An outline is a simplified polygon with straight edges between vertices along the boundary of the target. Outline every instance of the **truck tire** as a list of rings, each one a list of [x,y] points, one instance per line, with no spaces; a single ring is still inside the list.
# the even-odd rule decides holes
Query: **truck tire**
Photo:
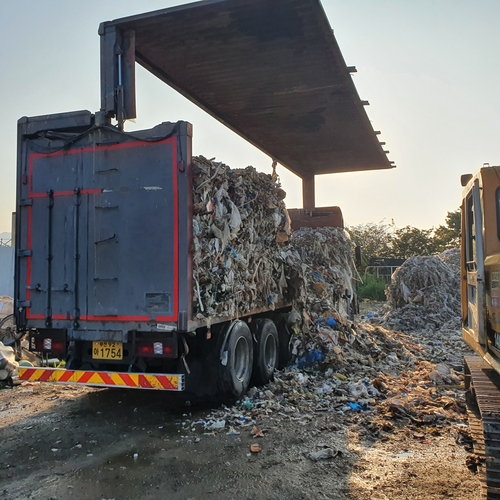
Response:
[[[289,329],[287,324],[286,319],[282,313],[275,320],[275,322],[277,327],[279,343],[278,342],[279,347],[278,368],[280,370],[287,366],[290,362],[292,358],[292,334]]]
[[[276,326],[272,320],[268,319],[256,319],[253,324],[253,331],[255,336],[254,351],[253,374],[253,382],[257,385],[263,385],[272,380],[274,371],[277,367],[279,355],[279,339]]]
[[[220,384],[222,391],[222,396],[237,397],[241,397],[247,390],[249,386],[252,374],[253,356],[253,339],[249,328],[247,324],[239,319],[230,324],[219,356],[220,370]]]

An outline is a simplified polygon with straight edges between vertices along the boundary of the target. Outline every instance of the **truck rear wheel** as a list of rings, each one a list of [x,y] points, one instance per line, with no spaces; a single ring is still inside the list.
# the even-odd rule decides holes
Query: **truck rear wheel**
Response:
[[[223,395],[240,397],[247,391],[252,374],[253,356],[253,339],[249,328],[247,324],[239,319],[230,324],[223,346],[220,352],[220,379]]]
[[[289,329],[284,314],[279,314],[275,319],[275,323],[277,327],[279,342],[278,369],[282,369],[286,367],[290,362],[292,358],[292,334]]]
[[[255,344],[254,349],[253,380],[257,385],[266,384],[271,381],[278,362],[279,350],[278,352],[279,341],[277,329],[273,321],[269,319],[257,319],[254,323],[254,334],[257,342]]]

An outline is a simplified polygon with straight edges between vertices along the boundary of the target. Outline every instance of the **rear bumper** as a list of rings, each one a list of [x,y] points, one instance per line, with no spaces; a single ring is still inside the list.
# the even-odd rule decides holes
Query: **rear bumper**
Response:
[[[27,368],[25,367],[19,367],[18,372],[19,376],[19,380],[28,381],[60,383],[67,384],[77,384],[98,387],[105,387],[128,388],[155,390],[178,391],[183,391],[185,387],[185,379],[183,374],[153,374],[120,372],[98,371],[86,371],[59,369],[40,367]]]

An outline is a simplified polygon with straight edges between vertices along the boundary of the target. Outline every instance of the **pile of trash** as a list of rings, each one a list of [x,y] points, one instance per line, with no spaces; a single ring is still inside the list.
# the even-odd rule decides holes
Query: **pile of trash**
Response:
[[[326,228],[302,228],[294,232],[290,244],[290,249],[286,252],[287,262],[302,277],[303,285],[300,291],[303,307],[314,322],[324,320],[333,315],[336,322],[348,316],[348,303],[353,296],[353,248],[352,243],[342,228],[324,227]]]
[[[193,157],[193,234],[194,246],[193,269],[193,308],[196,319],[236,316],[264,308],[273,309],[281,305],[292,303],[300,310],[304,308],[314,321],[337,314],[342,317],[347,315],[347,299],[353,295],[352,282],[352,245],[342,228],[301,229],[292,233],[290,219],[284,200],[286,193],[281,187],[276,176],[258,172],[252,167],[234,170],[223,164],[201,157]]]
[[[449,250],[438,256],[413,257],[407,260],[401,267],[396,270],[386,291],[388,310],[381,320],[382,324],[404,331],[434,331],[439,329],[454,330],[460,329],[460,254],[458,250]]]
[[[295,364],[275,374],[274,380],[264,387],[254,387],[233,407],[223,407],[213,411],[202,421],[186,422],[186,428],[198,433],[200,425],[204,431],[230,434],[239,434],[247,429],[254,434],[265,418],[293,420],[307,427],[318,414],[342,415],[354,418],[368,436],[375,437],[392,433],[397,427],[409,430],[417,440],[424,442],[445,432],[454,432],[467,422],[461,358],[467,348],[459,338],[452,337],[438,345],[428,336],[405,334],[367,323],[360,323],[343,327],[334,340],[326,337],[311,338],[310,343],[304,342],[299,346]]]
[[[291,301],[293,288],[288,286],[287,278],[290,274],[282,255],[282,246],[289,240],[291,233],[291,222],[283,200],[286,194],[275,177],[268,174],[257,172],[255,168],[233,169],[220,162],[215,162],[201,156],[193,158],[193,231],[194,247],[193,270],[194,281],[193,290],[194,315],[199,319],[206,317],[236,316],[257,309]]]

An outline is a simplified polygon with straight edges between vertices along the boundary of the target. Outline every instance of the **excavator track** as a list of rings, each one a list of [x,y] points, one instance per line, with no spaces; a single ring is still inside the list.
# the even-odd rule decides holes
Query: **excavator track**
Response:
[[[475,453],[479,457],[478,471],[484,491],[485,499],[490,500],[500,500],[500,376],[486,361],[476,356],[467,356],[465,360],[465,383],[469,422]]]

